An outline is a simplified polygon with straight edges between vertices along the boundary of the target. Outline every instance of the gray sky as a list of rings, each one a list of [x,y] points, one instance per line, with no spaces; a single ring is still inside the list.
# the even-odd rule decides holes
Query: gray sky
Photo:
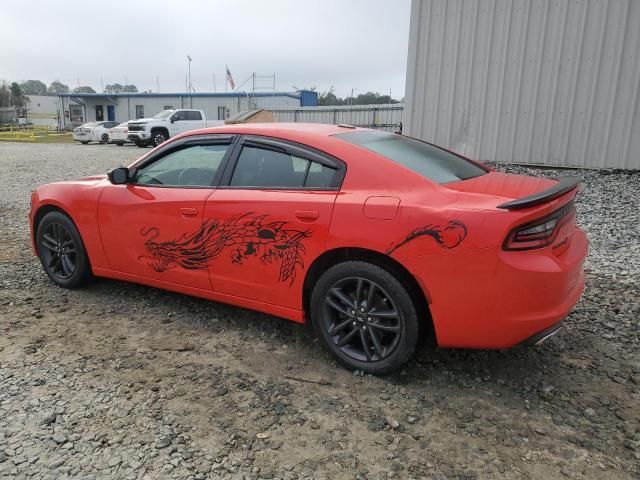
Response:
[[[354,87],[357,94],[371,90],[401,98],[404,94],[409,21],[410,0],[223,0],[195,1],[177,0],[131,1],[109,0],[104,2],[86,1],[31,1],[28,8],[4,8],[0,20],[0,79],[11,81],[38,79],[48,84],[56,78],[70,86],[90,85],[100,92],[102,79],[105,84],[130,82],[141,90],[156,89],[157,74],[161,92],[184,91],[188,53],[192,58],[192,82],[196,92],[213,91],[213,77],[215,73],[218,92],[224,91],[224,70],[227,63],[237,86],[253,73],[276,74],[276,88],[281,91],[314,86],[321,92],[333,85],[338,96],[345,97]]]

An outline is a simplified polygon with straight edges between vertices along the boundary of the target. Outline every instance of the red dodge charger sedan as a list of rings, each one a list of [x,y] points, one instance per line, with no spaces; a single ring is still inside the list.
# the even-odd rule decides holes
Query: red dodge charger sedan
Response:
[[[583,265],[589,244],[585,235],[576,225],[574,201],[580,181],[574,177],[547,179],[500,173],[448,150],[409,137],[343,125],[293,124],[231,125],[189,132],[166,142],[127,167],[117,168],[104,175],[40,186],[32,193],[30,219],[34,250],[51,280],[65,289],[81,286],[94,276],[126,280],[256,310],[299,322],[310,322],[324,345],[343,365],[378,375],[399,369],[413,356],[421,333],[429,334],[439,347],[494,348],[540,343],[553,334],[581,295],[584,285]]]

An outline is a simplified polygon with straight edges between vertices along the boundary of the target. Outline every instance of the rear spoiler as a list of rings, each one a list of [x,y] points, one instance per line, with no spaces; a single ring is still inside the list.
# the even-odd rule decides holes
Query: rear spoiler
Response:
[[[497,208],[503,209],[514,210],[527,208],[548,202],[561,196],[577,187],[582,179],[578,176],[565,176],[557,178],[558,182],[553,186],[546,190],[524,197],[507,202],[497,206]]]

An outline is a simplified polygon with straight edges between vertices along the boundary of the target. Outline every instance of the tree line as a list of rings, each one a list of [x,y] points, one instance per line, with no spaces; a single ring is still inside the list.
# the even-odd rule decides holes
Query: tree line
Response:
[[[64,93],[97,93],[95,89],[88,85],[76,87],[72,89],[67,85],[57,80],[50,83],[48,86],[43,82],[39,80],[27,80],[21,83],[15,82],[9,83],[5,81],[0,82],[0,104],[6,106],[22,106],[25,101],[25,96],[30,95],[56,95]],[[136,86],[132,84],[123,85],[118,83],[109,84],[104,87],[104,93],[115,93],[128,92],[135,93],[139,91]]]
[[[28,80],[21,83],[13,82],[9,84],[4,81],[0,82],[0,106],[9,106],[24,107],[28,99],[27,95],[57,95],[63,93],[98,93],[90,86],[79,86],[72,89],[67,85],[57,80],[52,82],[48,86],[40,80]],[[332,86],[330,89],[318,95],[318,105],[325,106],[356,105],[387,104],[401,103],[390,96],[371,91],[353,96],[342,98],[336,96]],[[130,84],[124,85],[117,83],[104,86],[104,93],[134,93],[138,92],[137,86]],[[293,87],[297,90],[307,90],[316,91],[316,87],[300,89]]]

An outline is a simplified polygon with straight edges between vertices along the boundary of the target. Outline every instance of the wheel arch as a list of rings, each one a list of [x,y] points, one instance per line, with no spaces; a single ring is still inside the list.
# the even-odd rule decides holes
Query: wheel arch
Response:
[[[153,133],[157,131],[161,131],[167,135],[167,139],[169,139],[169,132],[167,127],[163,126],[153,126],[150,133],[153,135]]]
[[[44,216],[51,212],[58,212],[68,217],[70,220],[78,230],[79,233],[80,231],[77,224],[70,213],[62,207],[58,205],[52,204],[43,204],[38,207],[33,218],[32,231],[32,240],[34,251],[38,254],[36,236],[38,227]],[[82,235],[80,234],[80,235],[82,239]]]
[[[307,270],[303,285],[302,294],[303,309],[305,320],[309,318],[311,298],[313,287],[323,272],[336,264],[348,261],[364,261],[378,266],[388,271],[401,281],[409,290],[409,294],[413,301],[422,329],[420,337],[425,338],[430,338],[435,344],[436,340],[435,329],[430,310],[427,295],[416,278],[401,263],[389,256],[373,250],[355,247],[342,247],[333,249],[323,253],[314,260]]]

